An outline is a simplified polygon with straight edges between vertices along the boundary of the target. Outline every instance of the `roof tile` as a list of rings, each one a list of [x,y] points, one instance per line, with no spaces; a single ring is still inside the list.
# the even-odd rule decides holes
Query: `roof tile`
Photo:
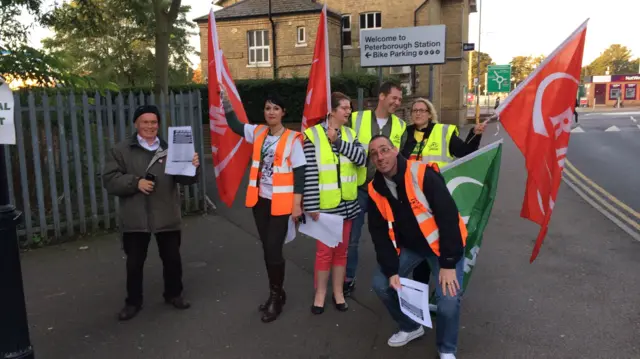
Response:
[[[216,20],[264,16],[268,15],[268,10],[269,0],[244,0],[222,9],[215,12],[215,16]],[[321,11],[324,5],[312,0],[272,0],[272,15],[280,15]],[[194,19],[195,22],[203,22],[208,20],[208,14]],[[329,10],[334,16],[339,15],[335,12]]]

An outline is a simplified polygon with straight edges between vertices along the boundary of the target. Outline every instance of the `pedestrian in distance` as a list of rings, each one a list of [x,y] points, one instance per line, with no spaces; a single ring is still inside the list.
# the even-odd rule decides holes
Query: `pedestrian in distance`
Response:
[[[347,253],[352,222],[359,214],[357,179],[357,168],[365,165],[366,157],[364,147],[357,141],[355,131],[347,126],[351,112],[351,99],[340,92],[333,92],[330,99],[331,110],[324,121],[305,130],[304,151],[307,163],[305,171],[304,202],[304,211],[310,215],[312,220],[318,220],[321,213],[343,216],[343,227],[342,240],[337,247],[332,248],[317,240],[314,274],[315,295],[311,310],[314,315],[324,313],[324,305],[330,273],[332,272],[333,302],[337,310],[347,312],[348,308],[343,291],[347,260]]]
[[[441,359],[454,359],[457,350],[464,265],[464,249],[466,242],[467,230],[454,201],[436,164],[406,160],[386,136],[375,136],[369,144],[369,156],[377,170],[373,180],[368,186],[369,202],[368,225],[374,246],[379,267],[374,273],[373,288],[400,329],[387,340],[390,347],[400,347],[424,335],[424,328],[401,312],[398,293],[401,288],[400,278],[408,276],[415,267],[426,259],[434,273],[437,310],[436,317],[436,346]]]
[[[482,123],[475,125],[464,140],[458,137],[459,133],[457,126],[450,124],[441,124],[438,120],[438,115],[432,103],[428,99],[420,98],[414,101],[411,108],[411,120],[412,124],[407,127],[407,140],[401,150],[402,156],[407,159],[419,161],[425,163],[436,163],[441,170],[456,158],[460,158],[472,153],[479,148],[482,136],[486,125]],[[430,270],[429,264],[425,261],[413,271],[413,278],[417,281],[429,284]]]
[[[302,146],[302,134],[288,129],[281,123],[286,115],[286,104],[277,94],[269,94],[264,102],[264,118],[266,125],[246,124],[239,122],[226,92],[222,91],[221,96],[228,125],[233,132],[243,137],[249,143],[253,145],[252,162],[246,196],[245,205],[252,209],[263,251],[263,256],[269,279],[269,295],[267,300],[259,306],[262,321],[266,323],[276,320],[281,313],[286,300],[286,293],[284,289],[285,267],[285,260],[283,256],[283,247],[287,232],[290,216],[296,219],[302,215],[301,204],[305,181],[305,169],[306,161]]]
[[[178,185],[191,185],[197,183],[200,175],[200,164],[198,154],[194,153],[192,163],[197,169],[194,177],[169,175],[165,173],[168,145],[164,139],[159,138],[158,131],[161,118],[158,108],[152,105],[142,105],[135,110],[133,119],[136,130],[131,137],[117,144],[108,151],[103,172],[103,184],[108,193],[119,198],[120,218],[120,226],[123,248],[126,255],[127,291],[125,306],[119,314],[119,319],[124,321],[134,318],[142,308],[143,300],[143,271],[151,235],[155,236],[163,266],[164,291],[163,295],[166,303],[178,309],[187,309],[191,305],[183,298],[182,267],[180,251],[181,241],[181,200]]]
[[[353,112],[351,116],[351,126],[356,132],[358,140],[366,150],[371,138],[376,135],[382,134],[390,138],[394,146],[399,149],[403,147],[407,138],[405,121],[395,115],[396,110],[401,106],[403,91],[399,84],[392,82],[383,82],[380,87],[378,93],[378,101],[376,109]],[[349,243],[346,277],[343,290],[348,298],[355,289],[355,281],[358,262],[358,248],[368,204],[367,185],[372,179],[375,172],[375,166],[368,160],[366,166],[358,167],[358,203],[361,209],[360,213],[353,223]]]

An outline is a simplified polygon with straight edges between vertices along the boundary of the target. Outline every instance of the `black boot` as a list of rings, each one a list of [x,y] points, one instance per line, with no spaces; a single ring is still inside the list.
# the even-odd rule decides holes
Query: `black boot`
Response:
[[[269,296],[265,303],[259,305],[259,311],[265,311],[267,307],[271,304],[272,300],[272,298],[270,294]],[[283,288],[282,290],[281,288],[281,301],[283,306],[286,302],[286,293]]]
[[[283,299],[287,297],[286,296],[283,289],[284,273],[285,268],[284,263],[280,265],[269,266],[270,291],[270,295],[263,313],[261,320],[266,323],[273,321],[281,314],[284,303]]]
[[[267,269],[269,281],[270,289],[273,284],[278,282],[282,283],[282,280],[278,279],[279,273],[279,269],[272,265],[266,265]],[[270,294],[268,298],[264,303],[259,305],[259,311],[263,312],[271,304],[272,298]],[[286,302],[286,294],[283,288],[281,288],[281,301],[283,306]],[[282,264],[282,278],[284,275],[284,264]]]

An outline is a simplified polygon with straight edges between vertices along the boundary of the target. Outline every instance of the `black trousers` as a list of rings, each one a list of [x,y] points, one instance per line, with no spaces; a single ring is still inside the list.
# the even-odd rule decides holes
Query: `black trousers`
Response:
[[[271,200],[259,197],[257,204],[253,208],[253,213],[260,240],[263,248],[264,260],[268,270],[270,266],[279,266],[284,265],[283,246],[288,229],[288,225],[289,215],[275,216],[271,215]]]
[[[135,232],[125,232],[123,235],[123,247],[127,257],[126,267],[127,277],[127,294],[126,303],[135,306],[141,306],[143,301],[143,278],[144,266],[151,237],[151,233]],[[155,233],[159,253],[163,266],[164,291],[163,295],[165,299],[172,299],[181,295],[183,289],[182,278],[182,267],[180,251],[181,239],[181,231]]]

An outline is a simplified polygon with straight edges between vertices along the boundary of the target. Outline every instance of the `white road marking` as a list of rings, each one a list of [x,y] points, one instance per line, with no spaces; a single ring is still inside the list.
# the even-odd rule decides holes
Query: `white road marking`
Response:
[[[618,132],[621,130],[616,126],[614,125],[610,127],[605,130],[605,132]]]
[[[581,127],[577,127],[572,130],[571,129],[571,133],[583,133],[585,132]]]
[[[583,113],[579,113],[579,115],[590,116],[627,116],[640,115],[640,112],[636,111],[637,112],[618,112],[612,111],[614,112],[599,112]]]

